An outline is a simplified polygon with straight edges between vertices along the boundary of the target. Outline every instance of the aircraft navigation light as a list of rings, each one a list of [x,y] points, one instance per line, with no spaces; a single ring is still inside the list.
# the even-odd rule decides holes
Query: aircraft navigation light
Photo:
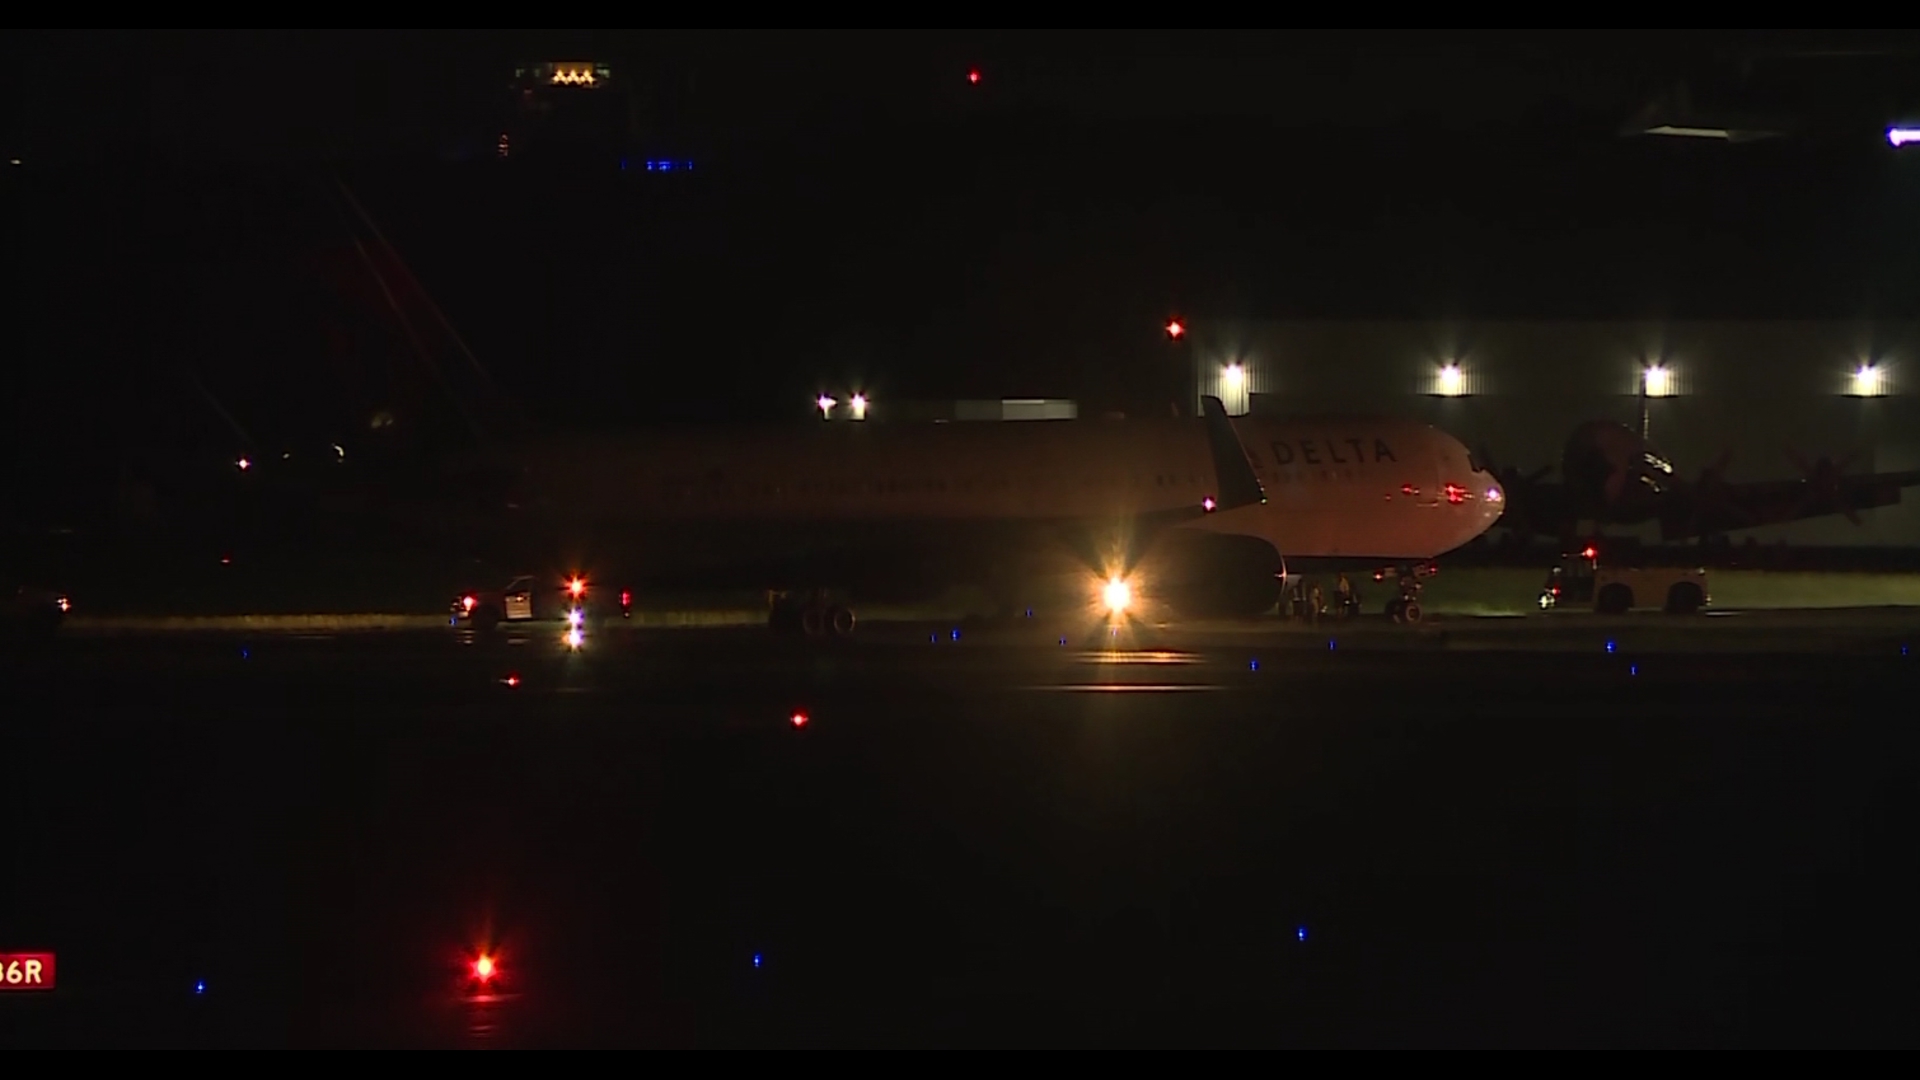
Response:
[[[1852,373],[1852,393],[1856,396],[1879,396],[1885,393],[1885,379],[1883,370],[1876,364],[1863,364]]]
[[[1888,130],[1887,137],[1890,144],[1897,148],[1910,143],[1920,143],[1920,128],[1893,127]]]
[[[1211,496],[1205,496],[1202,501],[1203,510],[1210,513],[1216,509],[1216,500]]]
[[[489,954],[483,953],[472,961],[471,970],[474,979],[483,984],[491,982],[499,972],[495,959]]]
[[[582,647],[584,640],[584,636],[582,632],[577,626],[569,630],[564,639],[569,648],[577,650]]]
[[[1172,319],[1166,323],[1164,329],[1169,338],[1177,340],[1183,336],[1186,330],[1183,324],[1177,319]]]
[[[473,610],[476,604],[476,598],[470,594],[462,598],[462,606],[465,611],[470,612]]]
[[[586,590],[586,584],[584,580],[576,575],[569,582],[567,587],[570,595],[577,599],[583,596]]]
[[[1222,382],[1225,389],[1232,393],[1237,393],[1245,387],[1246,373],[1244,367],[1237,363],[1229,363],[1224,369],[1222,375]]]
[[[853,420],[864,420],[868,404],[866,395],[855,393],[850,400],[850,407]]]
[[[969,84],[978,84],[981,80],[981,74],[978,69],[969,69],[967,76]]]
[[[808,723],[809,718],[806,712],[802,711],[795,711],[790,718],[790,723],[795,729],[802,728]]]
[[[242,471],[248,470],[251,466],[251,461],[247,458],[243,456],[236,461],[236,467]]]
[[[1497,487],[1489,487],[1485,492],[1484,498],[1490,502],[1498,502],[1503,500],[1503,492]]]
[[[830,396],[824,394],[817,398],[815,405],[822,413],[823,419],[829,418],[832,410],[836,403],[835,399]]]
[[[1464,389],[1464,375],[1458,364],[1448,363],[1439,369],[1436,381],[1437,392],[1441,396],[1460,396]]]
[[[583,625],[584,617],[583,612],[577,607],[570,610],[567,618],[568,622],[571,627],[578,628]]]
[[[1645,368],[1642,375],[1644,392],[1649,397],[1660,397],[1669,396],[1672,391],[1672,372],[1663,365],[1655,364]]]
[[[1117,575],[1109,578],[1103,587],[1102,598],[1105,605],[1110,614],[1117,615],[1123,614],[1132,603],[1131,587]]]

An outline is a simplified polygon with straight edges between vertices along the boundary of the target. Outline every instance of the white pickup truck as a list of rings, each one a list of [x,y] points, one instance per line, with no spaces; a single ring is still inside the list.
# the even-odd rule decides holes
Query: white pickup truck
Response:
[[[572,621],[576,626],[583,620],[610,613],[610,605],[600,590],[577,575],[557,583],[543,581],[535,575],[520,575],[500,589],[479,589],[464,591],[453,599],[450,606],[450,623],[485,631],[503,624]],[[631,593],[621,590],[617,597],[621,617],[631,617]]]

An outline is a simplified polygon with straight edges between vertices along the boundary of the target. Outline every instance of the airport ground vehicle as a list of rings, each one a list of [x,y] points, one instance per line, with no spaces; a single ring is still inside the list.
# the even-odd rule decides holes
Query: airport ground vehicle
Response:
[[[44,641],[53,638],[72,605],[65,595],[54,591],[22,585],[12,590],[3,609],[0,609],[0,631],[7,639],[30,642]]]
[[[1589,547],[1568,557],[1550,571],[1537,601],[1542,611],[1563,608],[1586,609],[1605,614],[1617,614],[1638,609],[1656,609],[1675,614],[1692,614],[1707,606],[1710,600],[1706,570],[1696,567],[1641,567],[1601,565],[1594,548]]]
[[[777,632],[790,633],[796,631],[809,638],[850,637],[855,627],[854,611],[832,590],[811,589],[793,591],[771,590],[768,595],[769,613],[769,627]]]
[[[560,582],[544,581],[536,575],[519,575],[499,590],[480,589],[464,591],[450,603],[450,621],[455,625],[465,624],[483,632],[504,624],[571,621],[576,625],[585,620],[609,613],[608,605],[600,590],[577,575]],[[621,590],[618,594],[619,612],[623,618],[631,616],[631,593]]]

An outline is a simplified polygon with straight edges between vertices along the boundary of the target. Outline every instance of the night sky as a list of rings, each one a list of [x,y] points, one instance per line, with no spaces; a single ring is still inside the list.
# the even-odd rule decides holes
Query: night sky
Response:
[[[1831,38],[1709,34],[814,35],[286,33],[15,33],[7,43],[7,228],[16,263],[35,268],[11,293],[16,460],[89,468],[155,448],[210,448],[230,438],[195,379],[262,443],[352,436],[379,404],[426,409],[432,382],[361,269],[331,177],[344,179],[491,374],[546,424],[600,426],[695,418],[799,419],[816,389],[858,382],[887,397],[1071,395],[1096,408],[1161,409],[1164,317],[1916,317],[1920,305],[1920,150],[1895,154],[1882,138],[1887,123],[1920,112],[1920,35]],[[495,155],[516,62],[566,59],[606,61],[625,84],[629,169],[612,153]],[[1797,136],[1749,144],[1620,137],[1623,121],[1683,81],[1697,106],[1796,119]],[[696,161],[693,175],[648,175],[633,164],[650,155]],[[448,367],[458,354],[439,337],[431,346]]]

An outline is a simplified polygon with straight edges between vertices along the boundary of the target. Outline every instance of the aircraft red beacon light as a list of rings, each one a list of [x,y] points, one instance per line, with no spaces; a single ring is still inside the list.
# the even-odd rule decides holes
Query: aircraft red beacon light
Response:
[[[797,729],[804,728],[809,721],[809,716],[804,710],[796,710],[791,714],[790,721],[793,727]]]
[[[1203,497],[1202,504],[1203,509],[1207,512],[1212,512],[1216,507],[1216,501],[1212,496]]]
[[[1463,503],[1466,499],[1468,494],[1465,488],[1457,484],[1449,482],[1444,487],[1445,497],[1449,503],[1457,505]]]
[[[1582,557],[1590,560],[1596,558],[1597,554],[1595,547],[1588,545],[1582,552]]]
[[[472,611],[476,605],[476,598],[472,595],[467,595],[462,598],[461,604],[464,610],[468,612]]]
[[[491,953],[482,952],[471,961],[470,970],[473,981],[484,987],[491,984],[499,975],[499,968],[497,960]]]
[[[578,599],[583,596],[586,590],[586,584],[584,580],[576,575],[569,582],[567,588],[571,597]]]
[[[1164,328],[1169,338],[1177,340],[1183,336],[1186,330],[1185,326],[1177,319],[1171,319],[1165,324]]]
[[[967,79],[970,84],[978,84],[981,80],[981,72],[977,68],[968,70]]]

